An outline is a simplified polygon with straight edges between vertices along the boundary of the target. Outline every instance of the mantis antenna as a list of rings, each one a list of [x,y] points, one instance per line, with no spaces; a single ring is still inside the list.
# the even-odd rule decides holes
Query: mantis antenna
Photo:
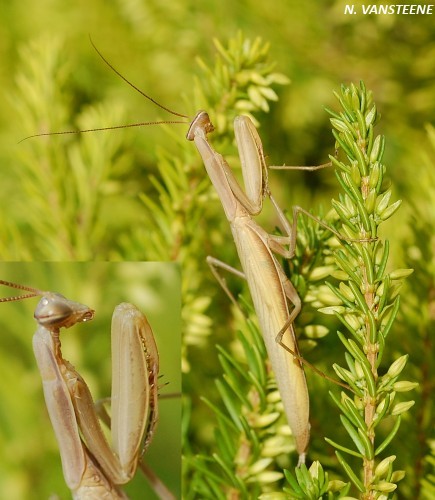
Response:
[[[32,287],[26,286],[3,280],[0,280],[0,284],[12,288],[27,291],[32,293],[10,297],[0,298],[0,302],[8,302],[17,301],[23,299],[30,298],[42,295],[44,292],[38,289]]]
[[[106,65],[132,88],[135,90],[148,100],[165,111],[173,115],[186,119],[185,121],[179,120],[167,120],[143,122],[113,126],[93,128],[89,129],[54,132],[39,133],[28,136],[20,140],[19,143],[32,138],[37,137],[59,135],[77,134],[100,131],[113,130],[127,128],[139,127],[151,125],[172,124],[188,124],[192,121],[189,116],[179,113],[163,105],[144,92],[126,78],[107,60],[96,46],[89,35],[90,42],[94,49]]]

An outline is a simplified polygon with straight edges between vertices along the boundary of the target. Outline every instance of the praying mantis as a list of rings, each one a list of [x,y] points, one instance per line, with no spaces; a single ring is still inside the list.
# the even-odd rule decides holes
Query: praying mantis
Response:
[[[295,231],[293,234],[285,217],[274,200],[267,187],[267,173],[260,139],[254,126],[248,117],[240,116],[235,119],[234,127],[247,193],[243,192],[223,157],[214,150],[207,139],[207,134],[214,129],[206,112],[199,112],[191,124],[187,136],[188,140],[193,140],[202,158],[209,177],[217,192],[230,225],[243,273],[210,256],[208,261],[213,273],[231,299],[235,304],[235,300],[217,270],[220,268],[234,273],[247,280],[253,302],[282,401],[288,422],[294,436],[300,464],[304,462],[310,434],[308,390],[304,373],[300,361],[293,355],[298,353],[297,343],[292,323],[301,309],[301,302],[295,288],[282,269],[273,252],[290,258],[294,255]],[[287,237],[278,237],[268,233],[251,218],[261,212],[263,197],[267,192],[287,233]],[[291,243],[290,251],[283,248],[282,243]],[[289,314],[288,300],[295,306]],[[290,349],[285,349],[283,343],[283,335]]]
[[[125,361],[120,360],[121,365],[114,366],[115,375],[112,394],[119,394],[118,401],[112,399],[111,410],[113,443],[118,446],[121,462],[126,464],[114,479],[117,472],[116,455],[101,444],[101,434],[98,430],[99,424],[94,413],[89,391],[75,369],[61,357],[57,334],[47,322],[47,316],[42,313],[45,301],[52,303],[54,307],[63,311],[71,306],[83,320],[91,319],[93,313],[89,308],[72,303],[49,293],[44,295],[34,314],[42,323],[35,334],[34,349],[44,386],[52,385],[53,379],[59,387],[59,370],[69,377],[71,384],[77,382],[80,393],[66,391],[61,382],[54,401],[50,399],[52,392],[49,386],[44,389],[48,408],[60,447],[66,483],[75,491],[74,498],[128,498],[116,485],[120,479],[123,484],[132,475],[142,454],[141,434],[145,434],[145,447],[149,444],[154,435],[158,441],[161,433],[153,433],[157,422],[157,390],[165,384],[165,380],[157,382],[156,347],[153,341],[151,328],[142,314],[133,306],[124,304],[115,309],[112,332],[125,332],[133,323],[133,330],[138,330],[143,334],[132,339],[130,352],[125,350],[128,343],[117,336],[121,344],[111,350],[128,354]],[[65,265],[49,265],[34,263],[25,266],[13,263],[7,267],[31,269],[30,273],[20,274],[9,269],[4,273],[9,278],[15,274],[22,282],[30,282],[29,275],[40,280],[48,273],[50,288],[54,281],[63,281],[70,295],[70,282],[76,283],[74,277],[79,276],[86,284],[84,288],[86,300],[96,305],[96,322],[107,316],[109,307],[101,303],[105,292],[110,296],[127,298],[143,308],[143,303],[153,304],[156,311],[151,314],[152,323],[160,335],[162,322],[158,317],[165,309],[159,311],[159,296],[173,306],[173,318],[165,320],[171,331],[166,333],[174,344],[174,355],[171,354],[174,369],[165,370],[165,374],[179,372],[179,344],[175,334],[180,327],[176,304],[178,300],[176,264],[144,263],[94,263],[90,264],[68,263],[67,269],[73,269],[73,276],[66,271]],[[163,422],[163,431],[169,434],[160,444],[166,474],[161,474],[162,467],[158,465],[159,473],[172,489],[180,465],[179,434],[171,437],[172,429],[177,433],[179,418],[178,401],[164,401],[163,406],[163,417],[170,422]],[[92,497],[88,483],[73,485],[77,467],[84,458],[86,464],[84,473],[92,471],[91,478],[99,478],[99,486],[106,485],[105,497],[101,492]],[[84,330],[86,341],[86,357],[89,348],[103,357],[109,333],[97,334],[101,337],[88,336]],[[147,488],[145,481],[138,477],[127,491],[135,498],[142,498]],[[71,350],[71,341],[77,341],[74,331],[68,332],[63,331],[60,336],[67,343],[66,350]],[[115,464],[115,471],[106,474],[107,464],[101,467],[101,459]],[[63,269],[63,280],[57,280],[52,277],[53,270]],[[158,491],[159,498],[175,498],[168,492]],[[11,330],[12,334],[24,322],[15,320]],[[122,365],[126,362],[131,367],[129,378]],[[171,391],[176,391],[176,376],[171,381]],[[172,409],[171,415],[164,416],[167,405]],[[123,282],[129,286],[128,291],[121,292]],[[101,296],[98,289],[98,279],[103,287]],[[49,473],[51,483],[56,484],[54,475]],[[151,283],[160,291],[156,292],[150,289]],[[155,465],[147,453],[146,461]],[[145,345],[149,354],[142,356]],[[74,412],[69,411],[71,404],[75,408]],[[69,441],[65,444],[65,436],[70,436]],[[166,445],[163,452],[162,445],[166,440]],[[35,289],[30,295],[40,292]],[[39,497],[48,497],[40,492]],[[0,387],[2,393],[6,388]],[[161,345],[162,339],[157,339]]]

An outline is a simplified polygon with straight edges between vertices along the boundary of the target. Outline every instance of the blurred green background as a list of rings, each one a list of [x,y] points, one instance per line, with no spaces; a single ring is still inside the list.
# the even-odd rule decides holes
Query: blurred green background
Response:
[[[153,329],[160,355],[160,394],[181,392],[180,354],[181,350],[180,279],[178,265],[170,263],[9,263],[0,265],[0,275],[3,279],[61,293],[70,299],[79,301],[95,309],[96,313],[93,321],[60,331],[64,358],[70,361],[84,378],[96,400],[110,395],[111,385],[110,324],[114,307],[121,302],[132,302],[146,315]],[[64,483],[58,449],[44,403],[41,382],[32,350],[32,335],[36,328],[33,312],[39,299],[33,298],[22,301],[1,304],[0,369],[0,396],[2,403],[0,407],[0,497],[11,499],[43,499],[55,494],[63,500],[71,497]],[[161,399],[159,403],[160,417],[153,441],[144,459],[176,495],[180,488],[181,406],[180,396],[169,399]],[[145,480],[139,472],[126,489],[133,498],[154,497]],[[18,295],[19,291],[2,286],[1,297]]]
[[[236,2],[226,0],[162,2],[155,0],[125,0],[77,2],[13,0],[1,3],[0,48],[2,107],[0,115],[0,257],[4,260],[173,260],[182,263],[185,343],[185,390],[193,395],[193,425],[189,437],[193,451],[212,449],[213,419],[197,399],[199,394],[214,396],[214,378],[219,372],[214,343],[230,344],[234,334],[228,301],[213,280],[204,260],[208,253],[237,266],[227,226],[194,147],[185,143],[183,125],[32,139],[17,145],[18,140],[35,133],[97,127],[172,118],[146,101],[107,68],[90,45],[88,34],[110,62],[136,85],[167,106],[189,115],[208,103],[215,83],[197,64],[198,56],[211,67],[216,54],[213,37],[224,44],[240,30],[252,40],[259,36],[270,45],[270,61],[276,61],[275,70],[289,77],[291,85],[274,87],[280,101],[271,104],[270,113],[255,113],[269,164],[319,164],[335,150],[325,106],[336,108],[332,92],[343,82],[363,80],[373,94],[382,118],[377,131],[388,137],[384,159],[393,188],[393,197],[405,200],[395,223],[385,226],[385,236],[391,239],[391,267],[417,267],[404,296],[404,308],[390,355],[392,359],[405,352],[414,353],[409,379],[424,381],[414,420],[405,422],[397,450],[409,475],[402,494],[410,499],[423,469],[422,460],[426,448],[432,343],[429,336],[434,320],[431,308],[433,292],[434,177],[435,133],[427,126],[435,120],[435,40],[432,16],[344,16],[344,1],[305,2],[276,0],[273,4],[251,0]],[[288,209],[294,204],[327,210],[337,190],[334,176],[327,170],[315,173],[275,172],[270,176],[271,188],[282,207]],[[331,334],[310,358],[327,370],[338,346]],[[314,398],[312,414],[321,416],[325,402]],[[221,153],[235,155],[234,146],[227,143]],[[27,457],[32,468],[41,463]],[[26,455],[26,450],[19,447],[15,453]],[[170,165],[177,166],[176,175],[171,174]],[[7,305],[7,322],[13,305]],[[37,279],[29,283],[43,287]],[[316,435],[328,433],[323,427]],[[316,427],[330,422],[316,422]]]

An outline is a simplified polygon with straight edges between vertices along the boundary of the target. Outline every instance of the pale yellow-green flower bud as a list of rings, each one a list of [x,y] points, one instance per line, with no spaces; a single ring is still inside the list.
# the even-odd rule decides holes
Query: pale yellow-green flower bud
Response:
[[[375,475],[379,478],[381,478],[386,475],[389,469],[391,463],[396,459],[396,455],[392,455],[382,460],[377,466],[375,470]]]
[[[409,356],[406,354],[407,355],[403,355],[393,362],[391,366],[389,367],[388,372],[387,372],[390,377],[393,378],[399,375],[406,365]]]
[[[393,388],[396,392],[407,392],[412,390],[416,388],[419,384],[418,382],[404,381],[401,381],[394,383]]]
[[[407,402],[402,402],[395,405],[392,410],[391,415],[395,415],[396,416],[401,414],[405,412],[411,408],[415,403],[415,401],[405,401]]]

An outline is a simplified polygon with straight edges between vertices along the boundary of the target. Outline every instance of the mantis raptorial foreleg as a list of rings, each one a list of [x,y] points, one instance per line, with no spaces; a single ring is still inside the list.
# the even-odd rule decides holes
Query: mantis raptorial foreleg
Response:
[[[111,404],[112,450],[103,434],[90,392],[82,378],[72,365],[62,357],[59,335],[62,327],[68,328],[79,322],[90,321],[95,313],[89,307],[68,300],[61,295],[15,284],[10,282],[0,281],[4,285],[28,291],[27,295],[0,300],[8,301],[37,296],[42,297],[35,311],[35,318],[39,325],[33,340],[34,351],[43,383],[46,404],[60,449],[65,480],[76,499],[102,498],[127,498],[118,486],[129,481],[134,474],[143,450],[149,445],[158,419],[157,403],[158,353],[151,328],[144,315],[134,305],[123,303],[116,307],[112,319],[112,395]],[[160,496],[168,499],[174,497],[169,493]]]

